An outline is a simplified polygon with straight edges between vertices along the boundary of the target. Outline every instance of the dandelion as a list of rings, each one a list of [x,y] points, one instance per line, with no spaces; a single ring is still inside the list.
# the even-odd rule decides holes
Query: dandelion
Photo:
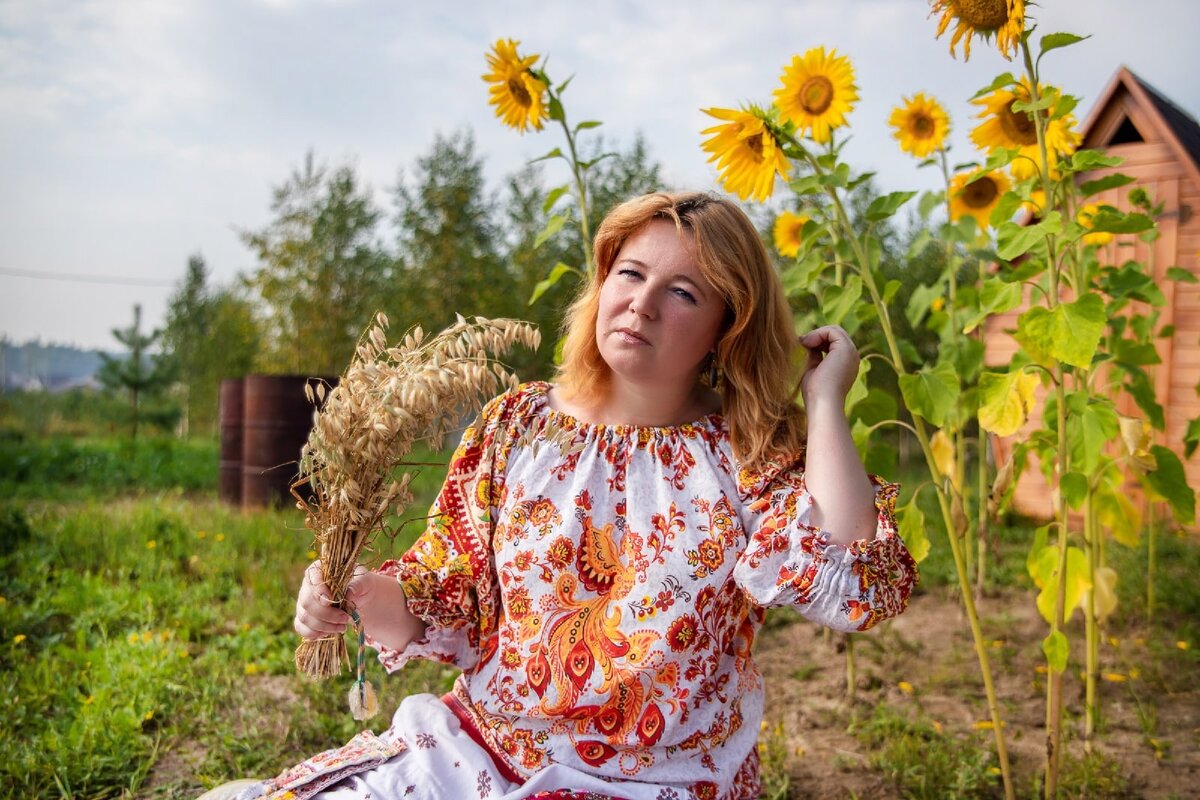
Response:
[[[84,698],[83,703],[85,705],[89,705],[93,704],[94,700],[94,695],[89,694]]]
[[[1175,646],[1176,648],[1184,651],[1188,650],[1190,646],[1188,641],[1183,640],[1175,641]]]
[[[782,86],[774,92],[775,104],[784,120],[793,124],[803,133],[807,132],[816,143],[830,142],[833,129],[846,124],[846,118],[859,98],[854,80],[854,71],[849,58],[837,55],[836,49],[831,49],[827,54],[823,46],[808,50],[803,56],[794,56],[790,64],[785,67],[781,78]]]
[[[135,632],[131,632],[127,637],[127,642],[130,644],[137,644],[140,640],[139,634]]]
[[[1120,640],[1114,636],[1107,637],[1107,641],[1109,645],[1115,648],[1119,648],[1120,644]]]
[[[5,597],[1,595],[0,596],[0,606],[4,605],[7,601]]]
[[[932,311],[939,312],[944,309],[946,301],[944,297],[937,297],[932,300],[930,307]]]
[[[153,640],[154,636],[152,631],[144,631],[141,635],[142,642],[147,643],[151,642]]]
[[[226,536],[222,533],[217,533],[213,539],[217,542],[223,542]]]
[[[985,229],[989,226],[991,213],[997,206],[1002,196],[1009,188],[1009,181],[1002,172],[993,171],[980,174],[976,179],[968,182],[974,173],[960,173],[952,178],[950,184],[950,217],[956,221],[967,215],[974,217],[980,229]]]
[[[786,180],[791,167],[774,137],[757,110],[740,111],[731,109],[711,108],[703,112],[725,123],[702,130],[702,135],[712,135],[701,144],[703,149],[711,154],[709,162],[716,161],[720,181],[725,188],[743,200],[751,198],[761,201],[766,200],[773,192],[776,174]]]
[[[499,39],[485,58],[491,71],[480,77],[491,84],[489,91],[489,103],[495,107],[495,114],[506,125],[515,129],[522,134],[531,127],[540,131],[548,114],[545,102],[546,84],[529,69],[537,62],[539,55],[521,57],[517,51],[518,41],[510,39]]]
[[[256,675],[259,671],[258,665],[254,663],[247,663],[244,668],[244,674],[248,676]]]
[[[1130,680],[1137,680],[1140,676],[1140,670],[1136,668],[1131,668],[1128,672],[1128,676]]]
[[[1001,771],[999,767],[992,766],[988,768],[989,775],[993,776],[997,776],[1001,775]]]
[[[942,12],[936,35],[939,39],[953,22],[957,22],[950,44],[951,56],[956,57],[955,49],[960,40],[964,40],[964,60],[969,60],[972,37],[977,35],[988,42],[994,35],[999,52],[1004,58],[1010,60],[1020,41],[1024,28],[1025,0],[931,0],[931,16]]]
[[[156,540],[149,540],[146,544],[146,548],[152,550],[156,548],[157,544]]]
[[[1013,176],[1019,180],[1037,175],[1040,156],[1035,119],[1030,112],[1012,109],[1015,103],[1031,101],[1031,84],[1026,76],[1017,85],[999,88],[987,95],[974,99],[973,103],[983,108],[976,117],[983,120],[970,134],[972,140],[979,149],[989,153],[999,149],[1017,149],[1019,153],[1010,166]],[[1051,120],[1048,111],[1040,111],[1046,120],[1045,141],[1051,174],[1059,158],[1074,152],[1081,140],[1080,134],[1074,130],[1077,121],[1071,113]],[[1039,85],[1039,97],[1052,96],[1052,109],[1060,91],[1055,87]]]
[[[19,645],[24,642],[27,638],[25,634],[18,634],[14,636],[13,641],[14,645]]]
[[[811,218],[806,215],[785,211],[776,218],[773,228],[773,236],[776,249],[783,256],[790,259],[795,258],[802,242],[802,232],[805,225]]]
[[[912,695],[914,692],[914,688],[912,684],[904,680],[898,682],[897,686],[904,694],[908,695]]]
[[[306,555],[309,560],[314,560],[317,558],[318,554],[316,550],[311,549],[307,551]]]
[[[950,129],[949,116],[938,101],[921,93],[917,93],[910,98],[903,98],[903,105],[893,109],[889,118],[889,124],[894,128],[893,136],[898,140],[901,150],[918,158],[926,158],[934,152],[943,148]]]
[[[145,721],[150,721],[154,718],[155,714],[155,710],[149,710],[144,714],[143,719]]]
[[[206,538],[207,534],[207,532],[203,530],[198,530],[196,534],[198,539],[202,539]]]

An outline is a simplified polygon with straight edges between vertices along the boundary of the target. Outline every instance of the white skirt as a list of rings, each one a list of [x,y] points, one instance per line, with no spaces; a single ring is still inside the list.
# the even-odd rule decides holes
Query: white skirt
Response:
[[[377,739],[363,733],[346,747],[318,755],[269,782],[261,783],[240,795],[239,800],[287,798],[328,800],[524,800],[543,792],[571,790],[567,797],[589,800],[609,798],[628,800],[692,800],[692,793],[681,788],[622,781],[606,781],[561,764],[553,764],[523,782],[507,769],[502,770],[489,752],[464,731],[458,718],[443,700],[429,693],[407,696],[396,711],[390,728]]]

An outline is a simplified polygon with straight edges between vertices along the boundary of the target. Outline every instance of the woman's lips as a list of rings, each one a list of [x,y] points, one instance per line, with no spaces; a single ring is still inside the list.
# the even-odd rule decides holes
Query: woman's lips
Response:
[[[616,331],[623,341],[634,344],[650,345],[649,341],[643,336],[629,328],[622,328]]]

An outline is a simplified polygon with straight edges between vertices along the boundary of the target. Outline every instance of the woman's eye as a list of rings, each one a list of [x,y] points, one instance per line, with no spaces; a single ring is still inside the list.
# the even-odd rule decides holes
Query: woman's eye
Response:
[[[640,273],[635,270],[629,269],[618,269],[618,275],[626,277],[630,277],[635,278],[640,277]]]
[[[697,299],[687,290],[680,288],[675,288],[673,291],[680,297],[690,303],[695,304]]]

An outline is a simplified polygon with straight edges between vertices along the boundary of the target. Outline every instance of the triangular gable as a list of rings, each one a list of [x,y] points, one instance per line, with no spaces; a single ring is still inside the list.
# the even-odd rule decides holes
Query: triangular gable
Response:
[[[1200,123],[1135,75],[1123,65],[1101,93],[1081,129],[1083,147],[1101,149],[1115,145],[1139,141],[1164,143],[1172,150],[1180,164],[1196,185],[1200,187]]]

